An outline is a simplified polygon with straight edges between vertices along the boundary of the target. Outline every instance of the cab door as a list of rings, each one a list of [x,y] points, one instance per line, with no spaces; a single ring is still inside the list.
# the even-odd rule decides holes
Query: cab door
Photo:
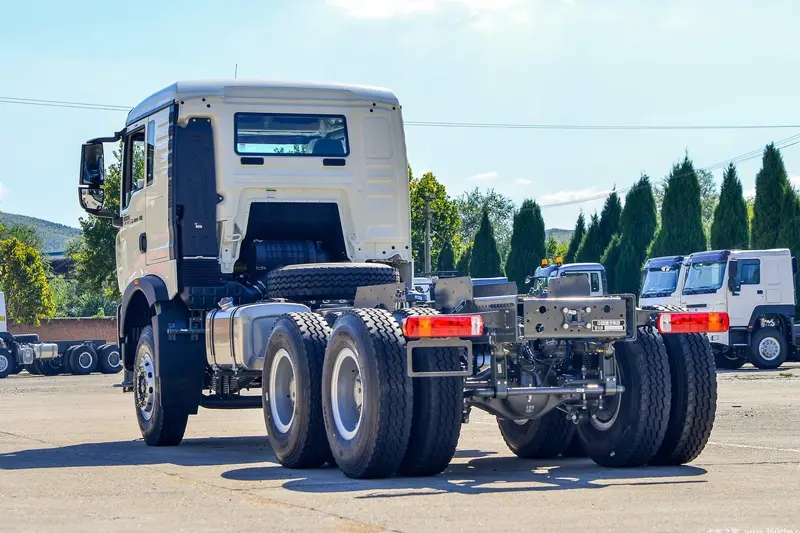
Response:
[[[145,242],[144,234],[146,206],[145,187],[145,123],[131,125],[123,140],[123,155],[121,184],[120,215],[122,219],[122,225],[116,236],[116,256],[117,270],[120,292],[124,290],[131,281],[144,275],[146,269]]]
[[[762,280],[760,259],[738,259],[738,277],[741,283],[738,294],[734,295],[728,292],[728,311],[730,318],[730,326],[735,327],[741,327],[748,326],[752,313],[756,307],[764,304],[766,300],[765,285]],[[728,290],[724,286],[721,290]]]

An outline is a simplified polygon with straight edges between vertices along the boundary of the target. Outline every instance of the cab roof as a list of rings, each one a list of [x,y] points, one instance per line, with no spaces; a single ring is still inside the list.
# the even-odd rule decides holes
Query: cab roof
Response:
[[[569,263],[571,264],[553,265],[549,265],[545,267],[538,267],[536,270],[534,275],[538,277],[549,276],[555,271],[566,272],[581,272],[606,271],[601,263]]]
[[[126,123],[128,125],[174,102],[191,98],[212,97],[245,99],[252,98],[266,98],[299,99],[301,94],[303,100],[371,101],[399,107],[399,102],[395,95],[388,89],[373,86],[306,82],[296,82],[250,79],[213,79],[211,80],[194,80],[178,81],[156,92],[145,99],[130,111]]]

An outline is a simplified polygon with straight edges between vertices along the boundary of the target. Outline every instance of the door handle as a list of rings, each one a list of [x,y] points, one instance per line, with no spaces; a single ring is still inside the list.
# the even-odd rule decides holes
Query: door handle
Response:
[[[147,234],[143,233],[139,235],[139,248],[141,253],[146,253],[147,249],[147,240],[146,235]]]
[[[757,294],[761,295],[762,293],[763,295],[763,290],[757,290]]]

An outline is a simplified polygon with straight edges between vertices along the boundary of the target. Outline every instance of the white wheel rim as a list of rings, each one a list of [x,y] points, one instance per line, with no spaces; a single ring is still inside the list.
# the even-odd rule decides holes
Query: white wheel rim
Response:
[[[91,368],[92,359],[92,355],[89,351],[84,351],[79,354],[77,360],[78,364],[81,368],[85,370]]]
[[[612,397],[613,411],[612,416],[608,419],[602,419],[597,416],[597,410],[589,415],[589,424],[599,431],[607,431],[614,426],[619,414],[621,407],[622,399],[621,395],[624,393],[618,392]],[[618,380],[620,379],[619,366],[614,358],[615,374]]]
[[[363,386],[361,379],[360,368],[355,352],[348,347],[339,352],[334,363],[331,386],[331,401],[334,421],[338,432],[342,438],[349,441],[357,435],[362,418]]]
[[[107,355],[107,360],[109,367],[114,368],[118,368],[121,364],[121,358],[119,352],[115,350],[111,352]]]
[[[8,357],[4,354],[0,354],[0,372],[4,372],[9,369],[10,363]]]
[[[293,362],[286,349],[280,349],[276,354],[270,368],[269,395],[270,410],[273,421],[278,431],[285,434],[290,430],[295,415],[296,407],[296,374]]]
[[[759,354],[765,361],[772,361],[778,358],[781,350],[779,342],[775,339],[771,337],[766,337],[760,341],[758,347]]]
[[[134,383],[134,388],[135,402],[139,410],[142,417],[146,420],[150,420],[153,414],[155,403],[155,389],[154,366],[152,356],[145,347],[138,365],[135,370]]]

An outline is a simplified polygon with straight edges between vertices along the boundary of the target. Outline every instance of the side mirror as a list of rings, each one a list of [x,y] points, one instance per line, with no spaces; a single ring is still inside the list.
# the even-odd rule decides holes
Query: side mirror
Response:
[[[94,143],[87,143],[82,145],[81,154],[81,165],[79,183],[82,185],[86,185],[92,188],[99,188],[104,182],[104,152],[102,143],[92,144]]]
[[[741,283],[738,277],[738,260],[734,259],[729,260],[728,269],[729,270],[728,277],[728,286],[731,293],[735,295],[740,291],[741,287]]]
[[[115,219],[119,218],[117,213],[102,209],[105,201],[105,193],[103,189],[99,187],[81,187],[78,189],[79,195],[79,201],[82,208],[88,213],[100,218],[110,218]]]

